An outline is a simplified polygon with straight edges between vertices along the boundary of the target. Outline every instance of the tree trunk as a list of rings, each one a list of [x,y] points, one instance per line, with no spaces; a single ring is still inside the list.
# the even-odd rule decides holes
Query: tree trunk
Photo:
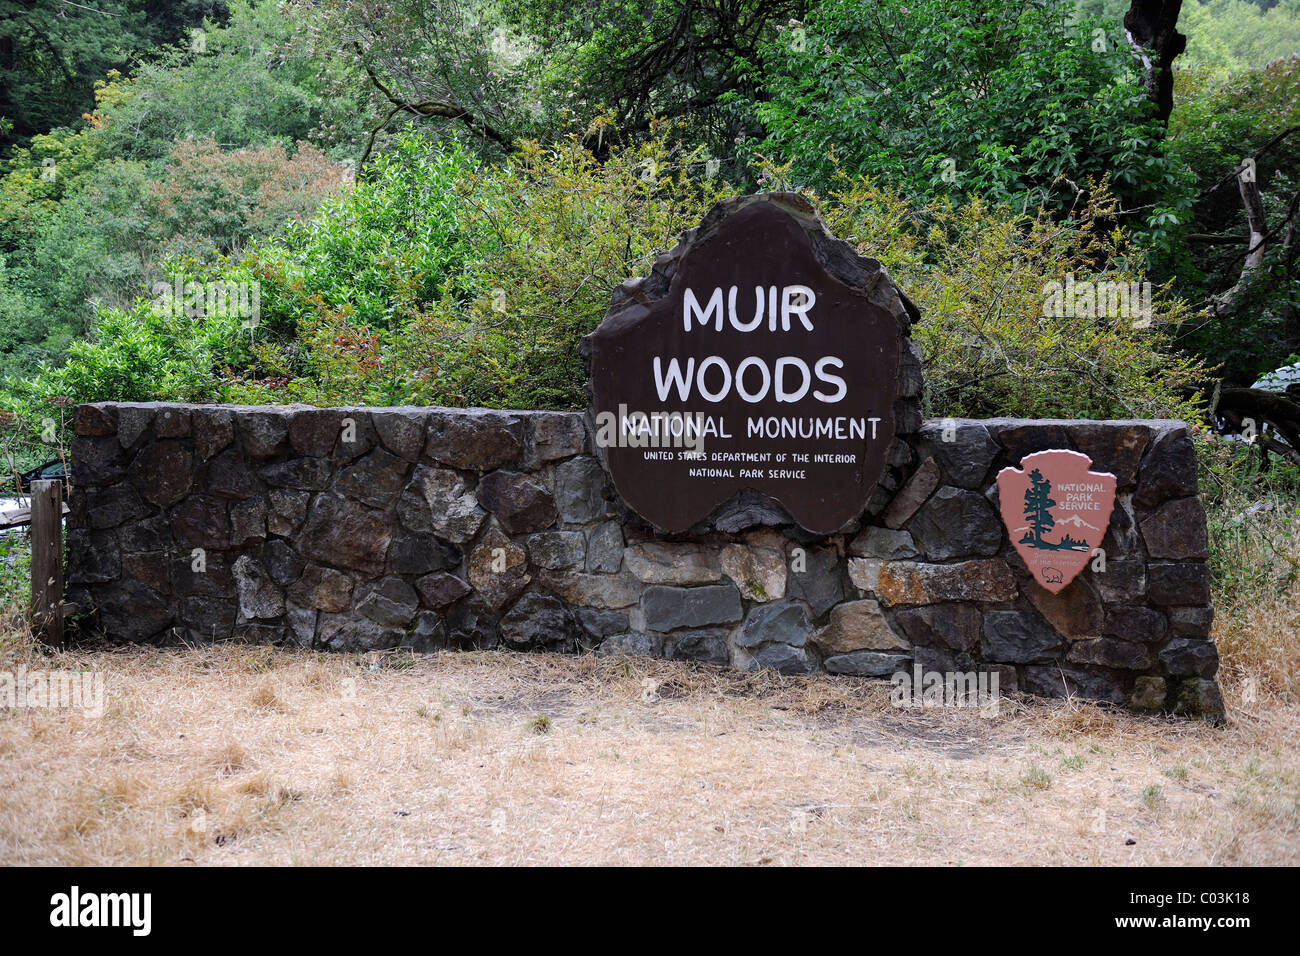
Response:
[[[1187,37],[1175,29],[1183,0],[1133,0],[1123,22],[1130,42],[1142,57],[1145,68],[1145,86],[1149,97],[1156,106],[1158,119],[1162,124],[1166,124],[1173,108],[1173,61],[1186,50]]]

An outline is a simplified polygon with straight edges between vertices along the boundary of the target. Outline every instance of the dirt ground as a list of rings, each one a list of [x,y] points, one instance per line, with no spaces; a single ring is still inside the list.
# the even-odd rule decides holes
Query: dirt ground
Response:
[[[90,670],[104,675],[104,712],[29,707],[0,710],[0,857],[10,864],[1028,864],[1295,864],[1300,861],[1300,766],[1295,705],[1243,702],[1231,683],[1224,684],[1231,720],[1225,728],[1170,718],[1145,718],[1081,702],[1006,698],[993,718],[973,710],[891,708],[888,682],[827,677],[787,678],[646,659],[596,659],[493,652],[355,656],[229,646],[197,650],[103,650],[28,660],[24,666]]]

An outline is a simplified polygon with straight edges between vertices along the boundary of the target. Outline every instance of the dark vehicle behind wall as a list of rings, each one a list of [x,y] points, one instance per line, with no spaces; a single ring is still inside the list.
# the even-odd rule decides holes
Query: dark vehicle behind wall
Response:
[[[58,460],[45,463],[20,475],[19,479],[21,492],[30,493],[32,482],[38,480],[63,480],[66,484],[67,476],[64,462]]]

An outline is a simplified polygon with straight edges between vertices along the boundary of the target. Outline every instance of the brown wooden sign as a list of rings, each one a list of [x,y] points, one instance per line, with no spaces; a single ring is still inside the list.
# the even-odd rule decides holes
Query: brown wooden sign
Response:
[[[601,326],[587,339],[596,440],[619,493],[631,508],[663,531],[685,531],[743,490],[753,490],[780,502],[799,525],[815,533],[831,533],[861,513],[883,471],[894,435],[900,348],[907,316],[884,268],[831,237],[807,201],[786,193],[723,202],[667,256],[661,256],[650,278],[622,286]]]
[[[1091,457],[1079,452],[1055,449],[1037,452],[1022,458],[1021,468],[1005,467],[997,476],[1001,513],[1011,541],[1038,583],[1054,594],[1064,589],[1088,562],[1103,539],[1113,508],[1117,479],[1113,474],[1090,471]]]

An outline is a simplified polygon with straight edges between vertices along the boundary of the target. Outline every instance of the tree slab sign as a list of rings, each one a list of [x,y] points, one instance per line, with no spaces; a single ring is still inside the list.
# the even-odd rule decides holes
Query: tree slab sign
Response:
[[[1037,452],[1023,457],[1020,468],[1003,468],[997,476],[1001,514],[1014,547],[1039,585],[1053,593],[1060,593],[1083,569],[1104,537],[1114,505],[1117,480],[1114,474],[1091,471],[1092,458],[1076,451],[1054,449]]]
[[[607,317],[583,344],[591,375],[591,409],[597,448],[624,503],[662,532],[684,532],[742,493],[758,494],[780,505],[798,525],[813,533],[830,534],[859,518],[889,465],[890,451],[899,432],[900,368],[910,355],[909,327],[919,314],[876,261],[860,257],[849,244],[833,238],[807,199],[781,192],[722,201],[668,253],[660,256],[648,278],[630,280],[615,291]]]

